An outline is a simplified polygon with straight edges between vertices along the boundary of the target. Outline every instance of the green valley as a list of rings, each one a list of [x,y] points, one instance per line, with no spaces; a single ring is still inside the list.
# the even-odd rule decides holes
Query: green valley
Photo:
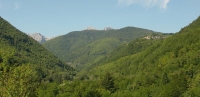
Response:
[[[153,34],[162,34],[160,33],[149,30],[139,28],[131,27],[126,27],[121,29],[115,30],[105,30],[107,31],[101,30],[87,30],[71,32],[65,35],[64,35],[43,43],[43,46],[59,58],[63,60],[65,62],[71,63],[73,67],[78,69],[82,69],[93,64],[98,61],[121,44],[126,44],[131,41],[137,38]]]
[[[4,19],[0,17],[0,97],[199,97],[200,95],[200,16],[197,19],[176,33],[162,33],[140,28],[132,27],[127,27],[115,30],[92,30],[74,31],[62,36],[57,37],[44,43],[40,44],[19,30],[14,27]]]
[[[183,28],[175,34],[161,34],[164,38],[157,38],[147,39],[143,37],[138,38],[128,43],[122,44],[114,49],[108,53],[103,57],[93,63],[93,65],[88,68],[77,73],[77,75],[73,82],[65,81],[62,86],[55,87],[59,91],[57,97],[69,96],[74,97],[80,97],[78,96],[87,97],[197,97],[200,95],[198,91],[200,90],[199,85],[200,72],[199,68],[200,58],[200,39],[199,35],[200,27],[200,17],[187,26]],[[72,91],[74,92],[67,92]]]

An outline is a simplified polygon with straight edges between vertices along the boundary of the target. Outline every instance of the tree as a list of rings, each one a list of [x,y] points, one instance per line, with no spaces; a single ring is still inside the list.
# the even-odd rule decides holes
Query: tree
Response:
[[[13,60],[13,57],[11,56],[9,57],[0,58],[3,60],[0,63],[0,97],[34,97],[35,95],[35,91],[39,84],[38,81],[37,72],[32,69],[30,64],[17,65],[14,63],[9,61]],[[13,64],[10,64],[11,63]]]
[[[161,82],[164,86],[166,84],[169,83],[169,79],[166,72],[163,74],[163,76]]]
[[[110,73],[106,73],[103,77],[101,81],[101,85],[107,90],[111,91],[112,93],[116,91],[116,89],[115,85],[114,80]]]

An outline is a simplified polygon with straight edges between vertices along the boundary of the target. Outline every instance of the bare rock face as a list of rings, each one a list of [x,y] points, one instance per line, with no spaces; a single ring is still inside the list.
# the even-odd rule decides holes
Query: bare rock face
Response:
[[[26,34],[31,37],[38,42],[41,43],[48,41],[57,37],[60,37],[58,36],[52,37],[48,37],[41,35],[43,34],[38,33],[35,33],[31,34]]]
[[[104,29],[105,31],[110,30],[115,30],[113,28],[109,27],[105,27]]]
[[[28,35],[40,43],[46,42],[47,40],[47,38],[46,38],[42,35],[39,33],[35,33],[31,34],[28,34]]]
[[[91,26],[90,26],[85,29],[86,30],[97,30],[97,29]]]

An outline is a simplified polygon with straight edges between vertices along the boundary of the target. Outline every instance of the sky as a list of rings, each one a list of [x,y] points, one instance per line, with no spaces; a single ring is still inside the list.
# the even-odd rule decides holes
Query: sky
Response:
[[[9,22],[18,29],[26,33],[40,33],[45,36],[50,37],[61,35],[64,35],[72,31],[78,31],[83,30],[89,26],[91,26],[101,31],[105,27],[111,27],[115,29],[118,29],[129,26],[137,27],[165,33],[176,33],[182,28],[186,26],[200,16],[200,0],[0,0],[0,16]]]

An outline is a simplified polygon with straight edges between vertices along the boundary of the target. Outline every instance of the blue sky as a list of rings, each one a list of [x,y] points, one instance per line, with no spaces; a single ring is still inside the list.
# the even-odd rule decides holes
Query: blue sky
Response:
[[[17,28],[22,31],[26,33],[41,33],[42,35],[51,37],[54,36],[67,34],[69,32],[82,30],[90,26],[94,27],[100,30],[106,27],[111,27],[117,29],[122,28],[127,26],[131,26],[143,28],[166,33],[173,33],[177,32],[182,28],[190,23],[197,18],[200,14],[200,0],[0,0],[0,16],[5,19]]]

